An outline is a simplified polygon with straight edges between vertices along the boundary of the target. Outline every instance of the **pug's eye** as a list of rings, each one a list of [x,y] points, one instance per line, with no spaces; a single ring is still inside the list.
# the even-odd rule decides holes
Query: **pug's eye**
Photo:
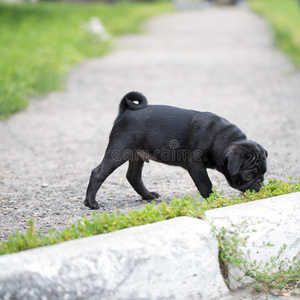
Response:
[[[254,178],[254,174],[248,173],[250,174],[246,174],[245,177],[247,180],[250,180]]]
[[[251,157],[251,156],[248,152],[246,155],[245,153],[245,158],[248,159],[252,158]]]

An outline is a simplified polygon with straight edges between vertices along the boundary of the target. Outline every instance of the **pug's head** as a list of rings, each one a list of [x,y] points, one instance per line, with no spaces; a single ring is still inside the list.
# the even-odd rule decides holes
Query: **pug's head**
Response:
[[[251,190],[258,191],[262,186],[264,179],[264,175],[267,169],[267,163],[266,161],[268,153],[262,146],[255,142],[247,140],[247,141],[238,142],[234,143],[226,150],[225,156],[225,161],[226,171],[225,175],[230,186],[243,192],[247,190]]]

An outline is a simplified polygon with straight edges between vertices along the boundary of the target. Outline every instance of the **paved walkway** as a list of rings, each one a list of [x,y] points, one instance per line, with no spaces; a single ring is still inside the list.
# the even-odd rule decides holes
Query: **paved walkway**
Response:
[[[69,77],[64,91],[55,92],[32,104],[29,109],[10,118],[0,124],[0,237],[5,238],[17,229],[24,231],[27,219],[34,219],[38,230],[45,232],[51,227],[61,229],[75,222],[82,214],[91,215],[91,211],[82,205],[91,169],[99,163],[106,147],[110,130],[117,113],[119,101],[125,93],[134,90],[144,92],[151,104],[166,104],[205,111],[212,111],[225,117],[237,125],[252,139],[262,144],[269,151],[269,165],[268,178],[286,179],[290,176],[298,177],[300,173],[299,151],[300,145],[300,73],[295,71],[285,56],[274,48],[271,33],[266,23],[258,16],[241,7],[215,8],[180,12],[158,17],[148,22],[146,34],[129,36],[118,39],[114,52],[102,58],[92,59],[76,67]],[[144,170],[145,184],[150,190],[158,191],[164,200],[189,194],[196,194],[196,188],[186,172],[178,168],[151,162]],[[145,204],[125,180],[126,165],[108,177],[97,197],[104,204],[99,212],[110,211],[115,207],[123,211],[135,208],[141,209]],[[212,170],[212,180],[215,185],[229,194],[236,192],[228,186],[223,176]]]

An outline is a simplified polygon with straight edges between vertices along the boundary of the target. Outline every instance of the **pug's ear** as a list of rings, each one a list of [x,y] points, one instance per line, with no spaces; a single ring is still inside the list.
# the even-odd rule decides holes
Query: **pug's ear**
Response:
[[[245,154],[243,155],[243,153],[240,148],[239,145],[232,145],[226,155],[226,159],[227,169],[230,175],[233,176],[237,175],[239,172],[243,161],[243,157],[245,156]]]
[[[241,154],[235,153],[231,153],[226,157],[227,163],[227,168],[230,175],[233,176],[237,175],[241,167],[242,163],[242,159]]]

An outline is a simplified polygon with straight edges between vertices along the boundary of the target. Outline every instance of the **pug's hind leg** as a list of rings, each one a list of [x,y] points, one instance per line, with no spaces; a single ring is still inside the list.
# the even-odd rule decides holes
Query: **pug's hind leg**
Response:
[[[138,194],[142,196],[142,199],[146,200],[150,200],[155,199],[159,197],[159,194],[155,192],[151,192],[146,189],[142,181],[142,171],[144,163],[144,161],[140,159],[135,159],[137,160],[131,160],[129,161],[129,165],[126,177],[131,185]]]
[[[86,194],[86,198],[84,202],[84,205],[92,209],[99,209],[99,206],[96,200],[96,195],[99,189],[108,176],[116,169],[120,166],[125,162],[126,162],[126,159],[123,159],[117,160],[112,157],[108,155],[106,155],[106,156],[103,160],[100,165],[93,169],[91,174],[89,183]]]
[[[199,191],[203,198],[208,198],[209,196],[212,192],[212,184],[208,176],[206,168],[201,164],[193,163],[193,165],[189,167],[188,171],[194,182]]]

